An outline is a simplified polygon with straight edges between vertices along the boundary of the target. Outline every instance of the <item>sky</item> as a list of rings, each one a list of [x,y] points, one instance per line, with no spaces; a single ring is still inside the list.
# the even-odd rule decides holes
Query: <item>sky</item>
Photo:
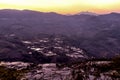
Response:
[[[25,10],[23,9],[34,10],[44,12],[54,12],[62,14],[74,14],[85,11],[94,12],[100,14],[108,13],[113,12],[120,12],[120,0],[0,0],[0,9],[14,9]]]

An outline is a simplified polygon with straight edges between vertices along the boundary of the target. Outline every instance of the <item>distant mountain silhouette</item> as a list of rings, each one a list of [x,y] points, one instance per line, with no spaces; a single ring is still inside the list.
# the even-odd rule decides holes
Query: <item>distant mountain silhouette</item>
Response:
[[[76,14],[77,15],[84,15],[82,14],[87,15],[91,15],[98,16],[98,14],[92,12],[84,11]]]

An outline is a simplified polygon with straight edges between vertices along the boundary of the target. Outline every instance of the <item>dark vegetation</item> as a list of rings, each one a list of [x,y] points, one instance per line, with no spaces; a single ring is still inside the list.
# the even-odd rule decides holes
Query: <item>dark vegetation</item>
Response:
[[[28,72],[26,70],[22,70],[10,69],[3,66],[0,66],[0,80],[21,80],[21,77],[25,76],[24,75],[24,73]]]

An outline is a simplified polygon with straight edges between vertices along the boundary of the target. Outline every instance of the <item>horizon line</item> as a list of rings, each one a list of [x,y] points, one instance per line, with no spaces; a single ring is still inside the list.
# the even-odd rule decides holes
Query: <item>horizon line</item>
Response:
[[[114,11],[113,11],[106,13],[98,13],[91,11],[81,11],[73,14],[71,13],[62,14],[62,13],[51,11],[46,11],[48,12],[44,11],[35,10],[27,9],[13,9],[9,8],[11,9],[7,8],[5,9],[0,9],[1,10],[11,10],[22,11],[26,11],[24,10],[29,11],[31,11],[45,13],[53,13],[63,15],[78,15],[83,14],[92,13],[98,15],[103,15],[107,14],[116,13],[120,14],[120,12]]]

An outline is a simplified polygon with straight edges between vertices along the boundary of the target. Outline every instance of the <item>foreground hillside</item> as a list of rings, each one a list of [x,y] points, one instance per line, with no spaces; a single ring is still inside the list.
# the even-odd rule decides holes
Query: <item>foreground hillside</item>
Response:
[[[119,62],[120,57],[119,57],[117,58],[116,58],[111,61],[90,61],[80,62],[72,64],[58,64],[53,63],[45,64],[35,64],[31,63],[15,62],[1,62],[0,65],[0,79],[3,80],[119,80],[120,78],[120,60]]]

